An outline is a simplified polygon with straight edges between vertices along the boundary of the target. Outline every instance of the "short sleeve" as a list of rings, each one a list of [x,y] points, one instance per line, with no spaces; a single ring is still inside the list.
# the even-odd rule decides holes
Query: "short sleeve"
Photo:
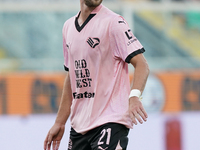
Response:
[[[130,63],[131,58],[138,54],[145,52],[144,48],[143,47],[136,37],[133,34],[128,24],[124,19],[123,17],[119,16],[112,20],[112,21],[110,25],[110,34],[109,32],[110,38],[110,42],[113,52],[114,56],[120,58],[125,61],[125,62]]]
[[[63,48],[64,62],[64,69],[67,71],[69,71],[68,60],[68,50],[69,44],[68,46],[66,40],[65,35],[65,31],[63,26],[63,33],[62,31],[63,37]]]

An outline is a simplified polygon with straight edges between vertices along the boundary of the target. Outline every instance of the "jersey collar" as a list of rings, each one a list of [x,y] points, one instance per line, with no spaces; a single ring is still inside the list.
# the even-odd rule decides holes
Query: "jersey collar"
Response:
[[[78,22],[78,19],[80,15],[80,11],[78,14],[76,18],[75,19],[75,26],[78,32],[82,32],[81,31],[90,20],[99,12],[102,7],[102,4],[101,4],[95,8],[88,17],[82,25],[80,26]]]

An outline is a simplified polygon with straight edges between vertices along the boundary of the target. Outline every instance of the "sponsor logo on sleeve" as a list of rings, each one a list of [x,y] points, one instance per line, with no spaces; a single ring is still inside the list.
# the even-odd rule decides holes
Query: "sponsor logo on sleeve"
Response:
[[[127,23],[124,21],[118,21],[119,25],[120,23],[125,24]]]
[[[133,38],[133,35],[130,29],[129,30],[125,32],[125,34],[129,41],[128,40],[127,46],[131,45],[133,42],[137,41],[137,38]]]

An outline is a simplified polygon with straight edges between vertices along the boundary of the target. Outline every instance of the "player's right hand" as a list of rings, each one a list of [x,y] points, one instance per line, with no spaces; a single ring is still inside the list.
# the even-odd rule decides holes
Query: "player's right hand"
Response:
[[[136,125],[137,125],[137,121],[142,124],[144,122],[142,121],[147,121],[148,116],[143,106],[141,101],[140,101],[138,97],[131,97],[129,100],[129,114],[131,118],[133,123]]]
[[[51,148],[51,144],[53,149],[54,150],[58,150],[60,145],[61,140],[64,133],[65,127],[66,126],[61,124],[55,123],[51,129],[49,131],[45,139],[44,144],[44,150],[50,150]],[[53,141],[53,145],[52,143]]]

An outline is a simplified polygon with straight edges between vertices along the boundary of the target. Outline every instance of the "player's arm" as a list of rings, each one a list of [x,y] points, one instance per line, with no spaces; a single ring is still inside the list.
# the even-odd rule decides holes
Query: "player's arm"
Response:
[[[131,90],[133,89],[137,89],[138,90],[142,93],[145,87],[146,82],[149,74],[149,68],[146,60],[143,55],[144,54],[139,54],[135,56],[130,60],[130,62],[134,67],[135,69],[134,74],[133,81],[132,85]],[[137,123],[136,119],[141,123],[143,123],[142,118],[145,122],[146,121],[148,116],[147,115],[146,111],[145,111],[141,102],[139,98],[135,96],[129,98],[129,110],[130,116],[133,122],[133,123],[137,125]]]
[[[66,122],[70,114],[70,110],[72,102],[72,96],[70,80],[69,72],[68,71],[64,82],[64,86],[63,88],[61,100],[59,108],[55,122],[51,129],[50,129],[44,142],[44,150],[50,150],[52,144],[53,146],[53,149],[58,149],[61,140],[64,133],[65,125]],[[53,144],[51,143],[53,142]]]

